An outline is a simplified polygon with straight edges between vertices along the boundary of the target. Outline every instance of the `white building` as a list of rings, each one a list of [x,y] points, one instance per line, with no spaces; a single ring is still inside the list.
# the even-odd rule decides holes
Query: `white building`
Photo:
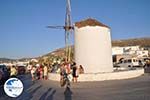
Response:
[[[124,51],[129,51],[127,50],[134,51],[140,50],[140,46],[127,46],[122,48],[124,48]]]
[[[112,55],[121,55],[125,52],[124,51],[123,47],[112,47]]]
[[[137,50],[136,53],[138,56],[139,57],[148,57],[149,53],[148,50]]]
[[[140,46],[128,46],[124,47],[112,47],[112,55],[120,55],[118,56],[123,55],[134,55],[139,58],[140,57],[148,57],[149,53],[148,50],[144,50],[143,48],[140,48]]]
[[[125,46],[127,47],[123,47],[124,53],[125,54],[130,54],[128,55],[135,54],[136,54],[136,51],[140,50],[140,47],[138,46]]]

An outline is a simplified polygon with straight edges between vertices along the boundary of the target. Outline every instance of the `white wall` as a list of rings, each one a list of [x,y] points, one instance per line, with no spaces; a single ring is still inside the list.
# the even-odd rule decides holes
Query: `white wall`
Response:
[[[127,46],[123,48],[126,50],[128,50],[129,49],[134,51],[139,50],[140,50],[139,46]]]
[[[112,47],[112,55],[119,55],[124,53],[123,48],[124,47]]]
[[[80,82],[93,81],[100,81],[111,80],[115,80],[128,79],[138,77],[144,74],[144,69],[139,69],[137,70],[123,71],[117,72],[107,73],[93,74],[80,74],[78,78],[79,83]],[[49,73],[48,75],[48,79],[55,81],[60,81],[60,74],[53,73]]]
[[[77,64],[78,65],[82,65],[84,67],[85,73],[92,73],[107,72],[111,72],[113,71],[112,58],[111,40],[110,33],[110,29],[106,28],[107,27],[93,26],[88,26],[80,28],[75,27],[75,60]]]
[[[136,53],[138,56],[139,57],[147,56],[148,58],[148,50],[140,50],[136,51]]]

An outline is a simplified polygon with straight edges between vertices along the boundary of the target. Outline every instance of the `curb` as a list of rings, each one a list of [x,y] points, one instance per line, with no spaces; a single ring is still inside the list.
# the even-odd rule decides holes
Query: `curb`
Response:
[[[144,75],[144,69],[139,69],[135,70],[123,71],[117,72],[107,73],[103,73],[89,74],[80,74],[78,78],[79,83],[80,82],[95,81],[100,81],[111,80],[115,80],[128,79],[137,77],[142,75],[143,73]],[[48,77],[49,80],[58,81],[60,80],[60,75],[55,73],[50,73],[49,72]]]

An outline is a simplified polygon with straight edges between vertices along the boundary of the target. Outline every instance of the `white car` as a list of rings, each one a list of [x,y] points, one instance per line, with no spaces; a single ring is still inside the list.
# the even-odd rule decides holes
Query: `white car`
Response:
[[[139,66],[139,61],[135,58],[127,58],[129,59],[124,59],[120,61],[120,62],[115,65],[115,67],[118,67],[126,69],[133,69],[133,67],[135,67]]]

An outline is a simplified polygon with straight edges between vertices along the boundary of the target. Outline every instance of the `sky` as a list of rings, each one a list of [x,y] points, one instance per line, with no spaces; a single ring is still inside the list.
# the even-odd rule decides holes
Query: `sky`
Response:
[[[35,57],[40,56],[44,54],[48,53],[54,50],[65,46],[64,37],[64,30],[58,29],[49,29],[45,26],[52,25],[64,25],[65,17],[66,4],[66,0],[0,0],[0,58],[4,57],[7,58],[12,58]],[[71,9],[72,21],[75,22],[91,17],[111,27],[111,34],[112,40],[125,39],[131,38],[150,37],[150,0],[71,0]]]

